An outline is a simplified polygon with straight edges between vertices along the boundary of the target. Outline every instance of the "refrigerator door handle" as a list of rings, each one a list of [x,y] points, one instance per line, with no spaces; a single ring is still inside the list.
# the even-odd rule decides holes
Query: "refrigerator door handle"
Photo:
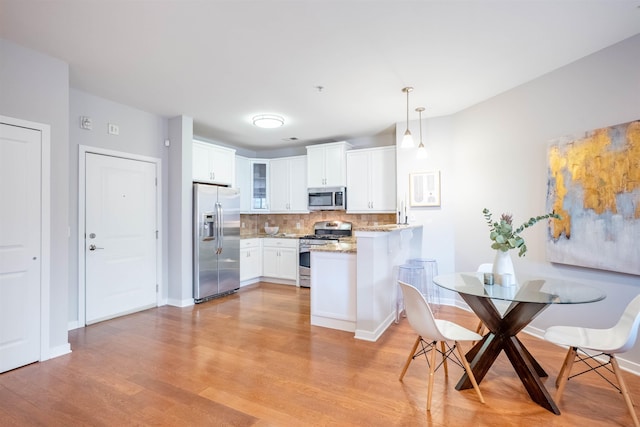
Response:
[[[222,245],[222,241],[224,236],[223,229],[224,224],[223,219],[223,209],[221,203],[217,202],[216,205],[218,219],[217,224],[217,233],[218,237],[217,244],[217,254],[221,254],[223,249]]]

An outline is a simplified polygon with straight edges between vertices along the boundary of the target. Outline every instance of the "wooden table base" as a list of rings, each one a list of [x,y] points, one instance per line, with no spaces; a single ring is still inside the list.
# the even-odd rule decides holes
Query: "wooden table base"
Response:
[[[540,313],[547,308],[549,304],[539,303],[513,302],[503,317],[499,313],[490,299],[466,294],[459,294],[484,323],[490,332],[485,335],[466,355],[478,384],[480,383],[503,349],[532,400],[553,413],[560,415],[558,407],[540,379],[548,375],[526,348],[516,335],[525,327]],[[465,373],[456,386],[458,390],[467,389],[472,387],[468,377]]]

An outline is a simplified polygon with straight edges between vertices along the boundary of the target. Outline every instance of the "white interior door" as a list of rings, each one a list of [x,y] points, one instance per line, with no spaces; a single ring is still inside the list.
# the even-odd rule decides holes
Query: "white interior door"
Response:
[[[41,291],[40,287],[41,263],[41,160],[42,140],[40,131],[1,123],[0,128],[0,373],[12,369],[37,361],[40,356],[40,308]]]
[[[156,213],[156,168],[154,163],[86,152],[85,166],[85,323],[89,324],[152,307],[157,306],[156,291],[157,236]]]

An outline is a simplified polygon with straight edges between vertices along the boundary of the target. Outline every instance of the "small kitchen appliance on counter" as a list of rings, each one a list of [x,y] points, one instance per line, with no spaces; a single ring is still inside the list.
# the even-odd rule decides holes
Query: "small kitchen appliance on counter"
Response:
[[[314,223],[314,234],[302,236],[299,241],[299,283],[301,287],[310,287],[311,264],[310,261],[310,247],[318,245],[322,245],[339,241],[340,237],[352,237],[352,223],[341,221],[322,221]]]

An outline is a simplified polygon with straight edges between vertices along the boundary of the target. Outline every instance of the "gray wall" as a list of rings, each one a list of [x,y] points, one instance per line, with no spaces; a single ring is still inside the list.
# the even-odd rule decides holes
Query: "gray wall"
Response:
[[[490,247],[487,227],[482,214],[483,208],[488,208],[496,215],[510,211],[518,224],[531,217],[545,212],[546,184],[547,177],[546,154],[548,143],[555,138],[640,119],[640,35],[622,42],[452,116],[448,124],[441,119],[424,120],[425,144],[432,155],[424,165],[427,170],[441,169],[442,173],[442,209],[412,210],[414,220],[425,224],[425,252],[439,259],[440,272],[473,271],[480,263],[493,261],[494,252]],[[531,332],[538,333],[553,324],[577,324],[594,327],[609,327],[617,320],[628,302],[640,292],[640,278],[636,276],[549,263],[545,257],[545,226],[538,225],[524,232],[529,251],[525,257],[513,256],[515,269],[522,274],[574,278],[601,289],[607,293],[607,299],[597,303],[568,306],[551,306],[532,323]],[[622,365],[640,373],[640,343],[624,355]],[[419,167],[409,161],[398,165],[398,186],[405,182],[408,173]],[[417,135],[418,125],[417,121],[411,123],[412,134]],[[429,233],[432,224],[438,224],[438,232]],[[405,124],[398,124],[398,141]],[[449,125],[449,132],[438,128]]]
[[[0,38],[0,115],[51,125],[51,216],[50,220],[51,236],[50,305],[50,352],[54,354],[64,353],[68,346],[67,321],[68,313],[69,257],[69,240],[68,236],[69,224],[69,128],[68,124],[69,104],[69,69],[67,64],[59,60],[19,46]]]
[[[152,157],[161,159],[162,176],[158,177],[162,187],[161,199],[162,221],[159,232],[163,236],[167,236],[168,224],[167,208],[168,204],[168,168],[169,149],[164,144],[167,133],[167,119],[71,88],[69,104],[69,132],[70,136],[69,159],[69,181],[71,205],[69,219],[71,225],[69,296],[69,328],[75,327],[78,319],[78,255],[78,146],[82,145],[117,151],[130,154]],[[164,301],[167,297],[168,237],[163,237],[162,262],[163,267],[161,281]],[[81,129],[79,125],[81,115],[91,117],[93,126],[92,130]],[[117,124],[119,128],[119,135],[110,135],[107,131],[108,123]]]

